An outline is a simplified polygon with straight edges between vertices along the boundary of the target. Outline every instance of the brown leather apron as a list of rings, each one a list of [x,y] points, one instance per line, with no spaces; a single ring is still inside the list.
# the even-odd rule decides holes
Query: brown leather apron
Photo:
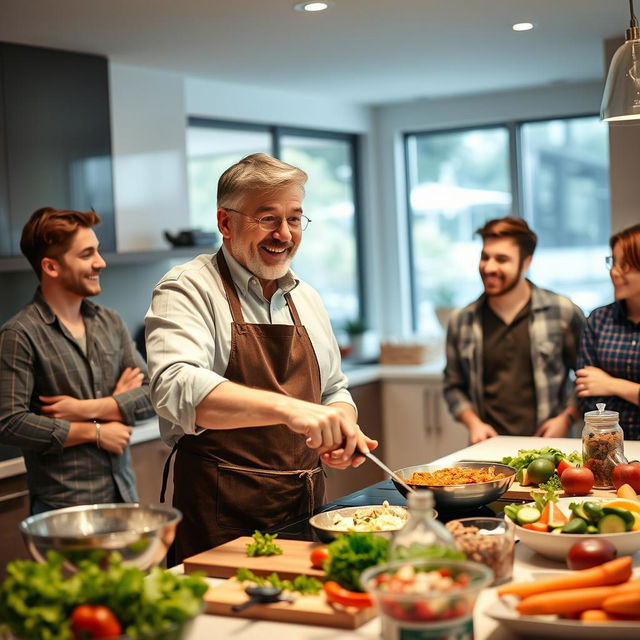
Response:
[[[178,441],[174,472],[174,492],[173,505],[182,511],[183,519],[177,530],[175,554],[177,561],[242,535],[250,535],[257,529],[262,531],[304,513],[311,513],[325,501],[324,477],[317,453],[306,445],[304,436],[293,432],[285,424],[233,429],[207,430],[199,435],[185,435]],[[285,296],[294,325],[246,323],[227,264],[221,250],[217,254],[217,261],[233,320],[229,362],[224,376],[231,381],[253,388],[269,390],[314,403],[321,403],[320,373],[317,360],[311,341],[289,294]]]

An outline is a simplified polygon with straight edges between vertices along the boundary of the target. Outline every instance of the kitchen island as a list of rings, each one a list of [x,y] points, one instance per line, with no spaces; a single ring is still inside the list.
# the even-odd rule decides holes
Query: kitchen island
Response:
[[[306,625],[260,621],[220,616],[201,615],[196,620],[192,629],[187,635],[186,640],[208,640],[213,637],[246,640],[258,638],[265,640],[350,640],[358,638],[379,638],[381,621],[377,618],[353,631]],[[530,449],[551,446],[568,453],[582,448],[580,439],[552,439],[500,436],[463,449],[435,461],[445,466],[461,460],[499,461],[503,456],[516,454],[518,449]],[[495,587],[482,591],[475,608],[474,617],[474,640],[514,640],[519,637],[486,615],[486,610],[494,605],[497,600]],[[516,544],[514,580],[529,580],[533,573],[566,570],[563,565],[541,557],[521,544]],[[335,501],[336,505],[372,504],[371,500],[387,499],[396,504],[404,504],[404,499],[388,480]],[[625,442],[625,453],[629,459],[640,459],[640,442]],[[634,565],[636,574],[640,575],[640,553],[634,554]],[[217,584],[221,580],[209,579],[212,584]]]

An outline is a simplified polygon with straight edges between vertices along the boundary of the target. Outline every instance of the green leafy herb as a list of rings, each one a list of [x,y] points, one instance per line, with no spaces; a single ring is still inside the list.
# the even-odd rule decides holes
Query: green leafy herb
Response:
[[[72,640],[70,617],[71,611],[80,604],[101,604],[107,606],[117,617],[126,635],[132,640],[146,634],[159,638],[169,629],[201,612],[203,595],[209,587],[199,574],[180,576],[155,567],[147,577],[140,569],[123,566],[119,554],[111,554],[107,570],[89,561],[82,561],[78,572],[66,579],[62,573],[64,560],[60,554],[49,551],[46,564],[20,560],[9,563],[6,568],[7,576],[0,586],[0,623],[5,623],[16,636],[29,640]]]
[[[503,457],[502,462],[519,470],[526,467],[535,459],[541,457],[548,457],[553,460],[556,466],[563,458],[571,462],[580,464],[583,461],[581,455],[575,451],[569,454],[566,454],[559,450],[552,447],[543,447],[545,448],[527,450],[523,449],[518,450],[517,456],[507,456]]]
[[[546,483],[541,483],[539,486],[540,489],[546,490],[550,489],[556,491],[560,491],[562,488],[560,477],[556,471],[550,477]]]
[[[252,542],[247,544],[246,551],[248,557],[280,555],[283,553],[283,549],[274,542],[278,534],[263,534],[259,531],[256,530],[252,536],[253,540]]]
[[[338,582],[342,587],[352,591],[363,591],[360,581],[360,575],[366,568],[387,561],[389,543],[386,538],[369,533],[352,532],[340,535],[328,545],[329,558],[325,566],[327,579]]]
[[[318,593],[322,590],[322,583],[318,580],[312,577],[304,575],[300,575],[291,580],[282,580],[277,573],[272,573],[266,577],[257,576],[251,570],[244,568],[238,568],[236,575],[236,579],[240,582],[250,582],[259,586],[264,585],[270,585],[285,591],[298,592],[304,595],[314,595]]]

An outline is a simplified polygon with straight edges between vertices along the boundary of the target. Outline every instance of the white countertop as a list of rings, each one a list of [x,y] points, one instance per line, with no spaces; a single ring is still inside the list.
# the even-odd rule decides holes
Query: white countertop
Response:
[[[353,640],[359,638],[380,638],[380,622],[378,618],[353,631],[313,626],[252,620],[220,616],[200,615],[185,640],[208,640],[213,637],[230,638],[237,640],[314,640]],[[500,436],[463,449],[437,461],[446,464],[459,460],[479,460],[496,461],[507,455],[514,455],[518,449],[528,449],[552,446],[566,452],[582,449],[580,439],[572,438],[544,439],[540,438]],[[496,589],[484,589],[477,602],[474,613],[474,640],[516,640],[517,636],[486,615],[484,611],[497,600]],[[516,544],[514,578],[518,580],[530,579],[533,572],[555,571],[565,569],[561,564],[543,558],[521,544]],[[640,442],[625,442],[625,452],[629,458],[640,458]],[[635,572],[640,574],[640,552],[634,555]],[[222,580],[208,579],[214,585]]]

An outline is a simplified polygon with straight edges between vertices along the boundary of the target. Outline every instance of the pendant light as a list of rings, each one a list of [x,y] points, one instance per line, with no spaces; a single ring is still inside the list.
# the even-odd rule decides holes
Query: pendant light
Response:
[[[640,29],[634,11],[633,0],[629,0],[631,19],[630,26],[626,31],[626,42],[618,48],[613,57],[610,66],[604,91],[601,109],[601,119],[610,122],[619,122],[636,120],[640,125]]]

